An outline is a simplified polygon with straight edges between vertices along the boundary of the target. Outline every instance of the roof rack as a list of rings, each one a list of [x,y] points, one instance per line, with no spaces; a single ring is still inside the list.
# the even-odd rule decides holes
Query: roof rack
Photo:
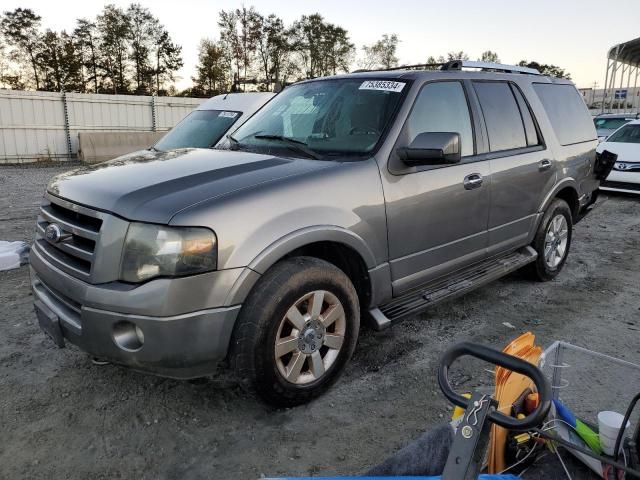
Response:
[[[510,65],[489,62],[460,60],[454,60],[443,63],[435,63],[423,64],[407,65],[379,70],[378,71],[413,70],[440,70],[447,71],[462,70],[463,68],[478,69],[482,71],[509,73],[518,73],[536,75],[542,75],[537,69],[522,66]],[[368,70],[357,70],[359,72],[370,71]]]
[[[541,73],[536,69],[523,66],[511,65],[489,62],[461,60],[454,60],[443,65],[442,70],[462,70],[462,68],[469,68],[478,69],[482,71],[494,71],[508,73],[519,73],[537,75],[541,75]]]

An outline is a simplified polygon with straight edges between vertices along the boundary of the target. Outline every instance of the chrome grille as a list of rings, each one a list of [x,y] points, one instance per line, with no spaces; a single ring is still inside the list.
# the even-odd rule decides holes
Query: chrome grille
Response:
[[[101,213],[57,198],[48,194],[41,206],[37,222],[36,246],[38,250],[46,259],[59,268],[76,277],[86,280],[90,279],[98,239],[103,222]],[[57,224],[67,238],[61,241],[53,242],[47,239],[45,233],[46,228],[52,224]]]

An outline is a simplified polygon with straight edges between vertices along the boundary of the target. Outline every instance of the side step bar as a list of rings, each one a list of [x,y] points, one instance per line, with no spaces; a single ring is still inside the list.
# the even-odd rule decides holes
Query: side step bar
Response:
[[[394,321],[420,312],[438,303],[467,293],[502,277],[536,260],[538,254],[532,247],[528,246],[515,252],[483,261],[444,279],[438,280],[432,283],[411,291],[379,307],[369,310],[375,330],[381,330],[386,328]]]

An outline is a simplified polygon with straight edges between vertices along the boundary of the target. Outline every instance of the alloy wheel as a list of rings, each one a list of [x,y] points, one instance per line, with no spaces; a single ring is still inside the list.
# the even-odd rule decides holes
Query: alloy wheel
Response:
[[[346,318],[344,308],[336,296],[327,290],[317,290],[308,293],[296,301],[287,311],[280,323],[275,340],[274,351],[277,367],[281,375],[289,382],[300,385],[311,383],[321,378],[330,368],[336,360],[343,345],[346,329]]]
[[[568,224],[565,216],[561,214],[557,214],[550,222],[545,236],[544,253],[544,259],[547,266],[552,269],[556,269],[562,261],[566,253],[568,241]]]

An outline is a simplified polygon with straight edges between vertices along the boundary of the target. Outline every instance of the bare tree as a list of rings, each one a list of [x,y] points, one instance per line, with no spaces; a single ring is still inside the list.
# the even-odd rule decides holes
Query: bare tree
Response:
[[[42,46],[40,30],[41,17],[37,15],[30,9],[17,8],[13,11],[8,11],[4,12],[4,17],[0,22],[0,31],[8,43],[12,48],[10,55],[11,60],[17,63],[21,63],[26,62],[30,65],[36,90],[40,90],[40,78],[38,61],[37,57]]]
[[[155,32],[155,63],[154,72],[156,84],[156,94],[160,94],[161,88],[164,82],[173,82],[175,77],[175,72],[183,66],[183,61],[181,55],[182,47],[174,43],[166,29],[161,28]]]
[[[485,62],[496,63],[500,63],[500,61],[499,57],[497,53],[490,50],[486,50],[488,51],[483,52],[479,60]]]
[[[227,79],[228,67],[224,49],[220,44],[210,39],[202,39],[198,48],[198,63],[196,67],[196,76],[192,78],[195,94],[202,95],[211,96],[221,92],[226,89],[228,84]]]
[[[447,56],[447,60],[449,61],[460,60],[469,60],[470,58],[468,54],[463,51],[451,51],[453,52],[448,52]]]
[[[58,33],[47,29],[43,36],[43,45],[38,55],[38,60],[42,73],[42,89],[49,91],[84,91],[84,86],[82,75],[82,58],[78,51],[78,46],[72,37],[65,32]]]
[[[252,66],[257,49],[261,33],[261,28],[260,15],[255,11],[254,7],[247,8],[243,6],[242,8],[228,11],[220,10],[218,25],[221,29],[221,44],[225,50],[226,57],[235,65],[236,73],[236,82],[239,83],[242,76],[246,81],[248,72]]]
[[[264,77],[266,90],[270,90],[272,83],[281,82],[290,53],[290,46],[287,37],[287,31],[282,20],[273,13],[267,17],[259,17],[260,34],[257,45],[257,49],[262,71]]]
[[[562,68],[556,65],[550,64],[541,64],[535,61],[521,60],[518,65],[536,69],[542,74],[551,76],[559,78],[571,79],[571,75]]]
[[[88,69],[89,75],[87,81],[93,83],[93,89],[94,93],[99,93],[98,58],[100,46],[98,42],[98,35],[95,23],[85,19],[78,19],[76,27],[73,34],[78,44],[80,53],[82,57],[84,68]]]
[[[106,6],[96,20],[97,29],[99,34],[100,44],[100,64],[104,77],[111,81],[111,87],[114,94],[121,93],[127,93],[129,81],[128,72],[129,69],[128,58],[129,47],[127,41],[130,36],[130,23],[129,19],[123,10],[111,4]]]
[[[381,39],[370,45],[366,45],[362,47],[364,57],[360,63],[361,68],[368,69],[388,69],[397,66],[399,61],[396,54],[399,41],[397,34],[384,34]]]
[[[291,38],[292,50],[299,54],[300,66],[304,77],[311,78],[319,76],[335,74],[339,71],[348,71],[355,49],[349,38],[348,32],[343,28],[324,21],[323,17],[319,14],[313,14],[308,16],[303,15],[300,20],[294,22],[289,34]]]
[[[131,50],[130,57],[133,61],[134,71],[134,78],[136,85],[134,92],[138,94],[149,94],[151,79],[153,72],[150,61],[150,55],[152,47],[152,41],[156,32],[160,29],[160,22],[147,8],[143,7],[139,4],[131,4],[127,9],[126,14],[129,24],[128,34],[127,38]]]

